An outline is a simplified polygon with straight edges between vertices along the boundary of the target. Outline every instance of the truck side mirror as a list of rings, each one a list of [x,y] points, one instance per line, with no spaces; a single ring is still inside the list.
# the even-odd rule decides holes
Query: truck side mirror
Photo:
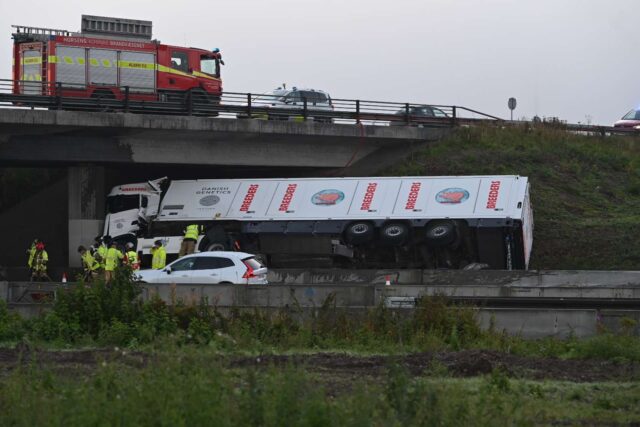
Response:
[[[171,274],[172,270],[171,267],[166,267],[163,271],[167,273],[167,274]]]

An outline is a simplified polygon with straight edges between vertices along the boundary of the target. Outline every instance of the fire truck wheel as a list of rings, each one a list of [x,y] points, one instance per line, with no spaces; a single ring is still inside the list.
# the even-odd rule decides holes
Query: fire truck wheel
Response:
[[[345,240],[347,243],[356,245],[370,242],[374,237],[374,227],[371,223],[364,221],[360,221],[351,223],[347,226],[344,233],[345,237]]]
[[[456,240],[456,229],[454,223],[451,221],[435,221],[428,224],[426,228],[426,240],[428,245],[432,247],[441,247],[449,245]]]
[[[382,242],[388,245],[397,246],[403,244],[406,240],[409,234],[409,230],[406,224],[400,223],[388,223],[383,226],[381,230],[380,237]]]

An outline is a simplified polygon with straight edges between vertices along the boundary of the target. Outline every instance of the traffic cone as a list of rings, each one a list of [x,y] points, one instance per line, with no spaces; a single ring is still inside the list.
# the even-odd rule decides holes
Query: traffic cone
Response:
[[[390,280],[390,276],[388,275],[386,275],[385,278],[385,284],[386,286],[390,286],[391,284]]]
[[[62,277],[62,278],[61,282],[63,283],[67,283],[67,277],[66,272],[63,272]]]

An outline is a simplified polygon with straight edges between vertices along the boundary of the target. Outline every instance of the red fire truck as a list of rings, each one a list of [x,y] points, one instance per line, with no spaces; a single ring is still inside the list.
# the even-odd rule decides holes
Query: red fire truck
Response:
[[[170,46],[151,39],[152,22],[145,21],[82,15],[81,33],[52,29],[18,26],[14,26],[14,56],[13,77],[15,94],[46,95],[87,98],[124,99],[127,93],[130,100],[159,101],[172,101],[183,100],[188,93],[212,103],[218,103],[222,90],[219,67],[223,64],[220,51]]]

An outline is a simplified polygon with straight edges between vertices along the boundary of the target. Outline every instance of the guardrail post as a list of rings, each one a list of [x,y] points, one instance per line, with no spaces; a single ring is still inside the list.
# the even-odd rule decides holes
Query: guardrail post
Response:
[[[453,125],[455,126],[457,123],[457,108],[458,107],[454,106],[452,108],[452,117]]]
[[[55,100],[57,109],[60,109],[62,105],[61,88],[61,82],[57,82],[55,85]]]
[[[359,124],[360,122],[360,100],[356,100],[356,123]]]
[[[405,106],[405,118],[406,124],[410,124],[410,108],[409,103],[406,103]]]
[[[248,118],[251,119],[252,119],[252,98],[251,93],[248,93],[247,96],[247,108]]]
[[[129,112],[129,86],[125,86],[124,89],[125,94],[124,103],[124,112]]]
[[[307,106],[308,108],[307,97],[303,97],[303,120],[306,121],[307,119],[308,111]]]
[[[187,93],[187,112],[190,117],[193,113],[193,99],[192,92],[190,89]]]

